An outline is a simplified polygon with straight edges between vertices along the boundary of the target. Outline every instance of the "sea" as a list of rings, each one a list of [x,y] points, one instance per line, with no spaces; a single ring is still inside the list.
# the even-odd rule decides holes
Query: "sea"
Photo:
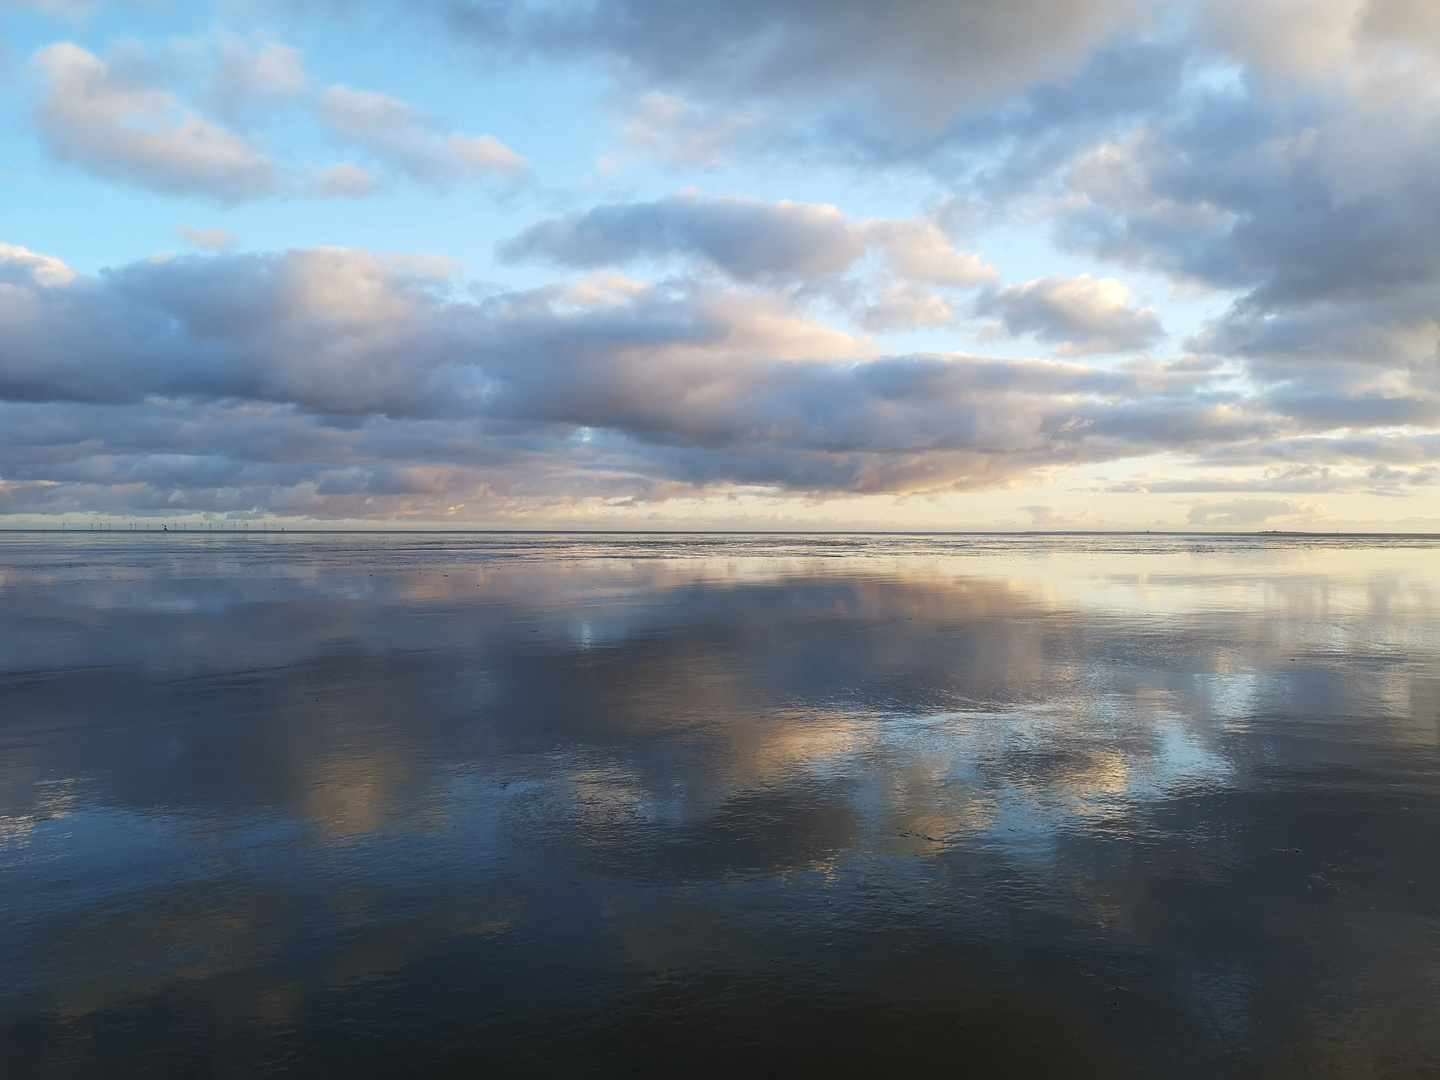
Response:
[[[1440,537],[1292,535],[785,535],[70,531],[0,533],[0,1077],[514,1076],[1433,1077],[1440,1075]]]

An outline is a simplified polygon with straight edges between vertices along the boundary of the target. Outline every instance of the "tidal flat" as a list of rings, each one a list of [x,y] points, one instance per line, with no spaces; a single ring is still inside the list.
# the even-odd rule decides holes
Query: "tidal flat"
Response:
[[[705,536],[465,534],[115,534],[0,533],[0,1075],[14,1077],[845,1075],[1232,1077],[1420,1077],[1440,1074],[1440,540],[1408,537],[1160,536]]]

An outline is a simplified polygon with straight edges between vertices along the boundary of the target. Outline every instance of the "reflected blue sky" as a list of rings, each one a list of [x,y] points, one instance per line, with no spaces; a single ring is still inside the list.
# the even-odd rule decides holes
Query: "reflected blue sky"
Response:
[[[952,1072],[957,1059],[1001,1075],[1071,1075],[1422,1074],[1440,1061],[1440,554],[1429,540],[1131,537],[667,537],[404,535],[144,536],[6,534],[0,542],[0,1058],[23,1075],[346,1069],[361,1075],[495,1071],[562,1074],[805,1067]]]

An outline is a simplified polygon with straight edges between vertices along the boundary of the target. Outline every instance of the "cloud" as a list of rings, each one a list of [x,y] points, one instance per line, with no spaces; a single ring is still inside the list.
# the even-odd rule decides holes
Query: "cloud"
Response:
[[[879,254],[898,277],[963,288],[994,279],[997,273],[976,255],[954,249],[936,223],[925,219],[902,221],[855,221],[832,205],[733,197],[713,198],[689,191],[655,202],[613,204],[535,223],[497,248],[504,260],[542,259],[563,266],[587,268],[624,263],[641,258],[676,254],[698,256],[738,281],[753,282],[779,275],[813,279],[844,273],[870,251]]]
[[[1305,464],[1266,468],[1261,476],[1214,475],[1190,478],[1152,477],[1108,485],[1104,490],[1111,492],[1138,493],[1211,493],[1234,492],[1257,493],[1362,493],[1374,495],[1397,496],[1412,493],[1415,489],[1440,484],[1440,467],[1432,466],[1400,470],[1380,462],[1367,468],[1338,470],[1328,466]]]
[[[347,162],[329,166],[312,175],[305,188],[308,192],[324,198],[340,198],[361,197],[373,191],[379,183],[378,178],[370,171],[356,164]]]
[[[1309,524],[1329,516],[1328,511],[1320,504],[1287,499],[1260,499],[1238,498],[1233,500],[1198,504],[1192,507],[1186,519],[1190,524],[1204,527],[1227,526],[1235,527],[1285,523],[1294,526]]]
[[[241,137],[199,117],[166,91],[133,83],[115,74],[107,64],[77,45],[62,43],[40,50],[34,62],[48,80],[48,93],[35,114],[41,137],[53,156],[96,174],[170,194],[208,197],[227,203],[273,194],[281,187],[272,160]]]
[[[634,504],[724,490],[815,495],[912,494],[1008,487],[1079,464],[1170,454],[1219,465],[1288,460],[1248,487],[1137,481],[1147,491],[1404,493],[1434,483],[1440,455],[1436,437],[1396,435],[1387,428],[1322,437],[1306,417],[1277,411],[1265,394],[1231,389],[1226,371],[1195,359],[1134,361],[1109,370],[1072,362],[1001,359],[958,353],[889,356],[802,311],[789,292],[676,277],[659,286],[610,273],[529,290],[471,299],[443,260],[338,249],[302,249],[270,255],[212,255],[139,262],[92,277],[72,274],[60,261],[11,246],[0,251],[0,456],[10,512],[71,506],[253,508],[329,517],[519,513],[595,500]],[[1220,528],[1319,520],[1324,508],[1292,500],[1234,498],[1197,505],[1192,523]],[[1030,512],[1040,526],[1068,524],[1037,503]],[[1345,468],[1306,467],[1329,457]]]
[[[315,115],[335,138],[397,168],[415,180],[428,183],[445,183],[465,179],[496,176],[516,177],[525,171],[527,160],[489,135],[473,136],[441,134],[438,123],[395,97],[336,84],[323,91]]]
[[[199,229],[186,225],[181,225],[177,231],[188,244],[200,248],[210,250],[228,247],[234,244],[236,239],[232,231],[220,226]]]
[[[883,254],[893,271],[902,278],[961,288],[970,287],[995,280],[999,276],[996,268],[983,263],[979,255],[954,249],[938,222],[926,219],[912,219],[901,221],[869,221],[860,227],[870,245]]]
[[[255,51],[234,35],[223,34],[219,41],[218,60],[206,97],[222,115],[237,117],[256,104],[273,105],[299,94],[305,89],[308,80],[301,50],[275,42],[267,42]]]
[[[877,298],[862,311],[861,323],[867,330],[878,331],[945,325],[954,322],[955,314],[951,306],[940,297],[926,289],[917,287],[912,283],[895,283],[883,289]]]
[[[378,187],[383,177],[351,161],[315,168],[282,168],[254,141],[201,115],[159,84],[160,80],[188,82],[193,97],[211,113],[246,127],[258,111],[268,110],[304,92],[307,80],[300,51],[271,41],[254,50],[233,35],[221,34],[217,44],[194,40],[175,43],[158,57],[134,44],[117,49],[118,60],[108,63],[70,43],[51,46],[35,54],[34,65],[48,80],[48,93],[35,114],[42,138],[52,155],[102,177],[121,180],[162,193],[208,197],[227,204],[276,195],[348,198],[366,195]],[[386,95],[334,85],[320,95],[315,115],[332,137],[421,182],[439,184],[486,176],[521,176],[526,161],[492,137],[443,134],[437,121]]]
[[[607,57],[621,78],[649,89],[716,102],[817,103],[825,109],[841,103],[882,114],[890,124],[922,133],[946,124],[962,108],[1006,94],[1040,78],[1075,69],[1096,42],[1129,20],[1137,5],[1123,0],[1017,0],[1004,4],[946,0],[909,0],[897,5],[878,5],[867,0],[743,0],[717,7],[674,0],[602,0],[588,5],[517,5],[487,0],[457,0],[441,7],[451,25],[481,47],[538,50],[557,56]]]
[[[865,241],[853,224],[834,206],[740,198],[708,198],[688,193],[657,202],[610,205],[535,223],[499,247],[500,256],[509,261],[539,258],[564,266],[583,268],[624,263],[643,256],[675,253],[700,255],[737,280],[753,280],[778,273],[814,277],[842,272],[865,252]]]
[[[657,159],[673,166],[718,168],[726,163],[727,154],[736,142],[764,120],[764,111],[753,108],[741,111],[706,110],[675,96],[652,90],[635,99],[620,130],[621,140],[632,153]]]
[[[1386,409],[1401,423],[1433,424],[1433,357],[1440,321],[1435,289],[1440,279],[1440,59],[1435,49],[1435,5],[1399,0],[1325,0],[1315,3],[1217,1],[1201,7],[1207,40],[1189,42],[1193,52],[1218,41],[1228,52],[1226,65],[1142,117],[1126,132],[1080,154],[1064,174],[1069,193],[1055,208],[1061,241],[1074,250],[1126,265],[1158,270],[1191,287],[1222,290],[1235,300],[1190,343],[1194,349],[1243,359],[1256,379],[1277,385],[1276,407],[1328,414],[1336,425],[1365,424]]]
[[[1236,403],[1218,408],[1194,397],[1207,373],[1158,365],[1117,372],[1058,362],[1001,360],[963,354],[875,356],[863,342],[795,310],[784,293],[742,292],[704,282],[659,287],[612,275],[476,300],[464,299],[434,260],[333,249],[304,249],[273,255],[194,256],[132,264],[95,277],[65,277],[28,252],[12,255],[14,284],[0,291],[0,401],[10,402],[0,475],[42,501],[77,497],[75,484],[123,501],[127,489],[215,503],[214,490],[271,485],[264,504],[316,513],[395,513],[401,503],[431,512],[475,498],[545,500],[598,496],[644,500],[723,484],[776,492],[903,493],[994,487],[1058,466],[1265,436],[1274,424]]]
[[[1091,511],[1087,509],[1076,515],[1068,515],[1057,507],[1046,504],[1024,506],[1019,509],[1031,515],[1031,525],[1036,528],[1056,528],[1062,526],[1083,524],[1091,518]]]
[[[1440,51],[1440,10],[1426,0],[1371,0],[1365,7],[1356,27],[1357,36],[1363,39],[1376,39]]]
[[[975,306],[979,314],[998,316],[1008,331],[1013,335],[1031,334],[1040,340],[1056,344],[1059,355],[1119,352],[1144,349],[1164,336],[1158,315],[1153,307],[1137,309],[1130,304],[1134,296],[1128,287],[1114,278],[1096,279],[1087,273],[1071,278],[1054,275],[999,290],[983,297]]]
[[[34,285],[48,287],[68,284],[76,278],[76,273],[61,260],[53,256],[35,253],[23,247],[0,243],[0,287]]]

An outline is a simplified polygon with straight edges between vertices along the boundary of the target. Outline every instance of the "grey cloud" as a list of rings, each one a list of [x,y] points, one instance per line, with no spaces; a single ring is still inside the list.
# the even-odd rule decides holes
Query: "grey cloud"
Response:
[[[800,124],[775,144],[803,146],[804,151],[860,161],[869,166],[925,169],[947,188],[980,200],[992,216],[1000,216],[1039,186],[1043,189],[1080,154],[1105,141],[1123,137],[1144,120],[1173,110],[1186,92],[1187,71],[1191,70],[1195,42],[1173,26],[1165,35],[1120,33],[1088,57],[1081,69],[1062,78],[1045,80],[989,105],[960,112],[952,122],[923,138],[889,123],[853,113],[834,116],[826,124]]]
[[[1434,280],[1440,267],[1435,238],[1440,235],[1440,153],[1435,136],[1440,118],[1431,107],[1376,108],[1347,101],[1277,102],[1241,85],[1207,94],[1181,112],[1152,118],[1131,140],[1106,145],[1080,159],[1069,173],[1072,190],[1085,201],[1064,211],[1062,237],[1076,247],[1215,285],[1248,290],[1241,312],[1294,311],[1320,302],[1365,304]]]
[[[1423,17],[1406,4],[1353,4],[1357,21],[1323,26],[1328,45],[1308,58],[1286,53],[1295,43],[1281,41],[1236,77],[1200,85],[1137,125],[1135,131],[1082,154],[1067,171],[1068,197],[1055,207],[1060,239],[1073,249],[1128,265],[1160,270],[1181,283],[1231,293],[1236,299],[1186,345],[1195,351],[1238,359],[1263,390],[1265,406],[1305,430],[1345,434],[1389,426],[1433,428],[1440,423],[1440,369],[1435,354],[1440,331],[1440,116],[1435,59],[1397,57],[1373,44],[1381,22]],[[1313,77],[1316,81],[1300,93],[1292,80]],[[1250,42],[1261,52],[1270,48],[1262,33]]]
[[[657,202],[610,205],[532,225],[499,247],[501,257],[512,262],[534,257],[571,267],[591,267],[621,263],[646,255],[700,254],[738,280],[753,280],[772,274],[793,274],[811,277],[843,272],[865,252],[865,241],[853,224],[834,206],[729,198],[714,199],[681,195]]]
[[[1108,485],[1104,490],[1111,492],[1151,494],[1156,493],[1220,493],[1224,492],[1310,494],[1362,492],[1368,494],[1397,495],[1418,488],[1440,484],[1440,468],[1396,469],[1384,464],[1376,464],[1366,469],[1337,470],[1327,466],[1301,465],[1267,468],[1261,477],[1216,476],[1186,479],[1143,479]]]
[[[1098,279],[1085,274],[1070,278],[1053,275],[1022,284],[1010,286],[982,297],[975,306],[979,314],[997,316],[1012,335],[1032,334],[1040,340],[1056,344],[1059,354],[1109,353],[1143,349],[1159,340],[1164,333],[1154,308],[1134,308],[1130,289],[1117,279]]]
[[[0,394],[10,400],[62,400],[119,403],[136,402],[150,395],[195,395],[291,401],[316,410],[344,412],[422,409],[427,388],[419,380],[439,363],[447,330],[443,307],[428,296],[426,283],[393,266],[346,252],[317,249],[282,256],[189,257],[138,263],[99,277],[0,295],[0,318],[9,344],[0,359]]]
[[[1366,7],[1356,29],[1365,37],[1411,45],[1419,43],[1440,53],[1440,10],[1428,0],[1372,0]]]
[[[614,204],[532,224],[515,237],[499,245],[498,254],[507,261],[542,259],[565,267],[588,268],[628,262],[643,257],[676,254],[702,257],[736,280],[753,283],[777,274],[811,279],[844,273],[869,252],[875,252],[896,276],[951,287],[970,287],[993,279],[997,272],[974,254],[956,250],[936,223],[927,219],[855,221],[834,206],[736,197],[714,198],[688,192],[655,202]]]
[[[845,101],[879,109],[892,123],[920,134],[944,125],[963,107],[998,97],[1036,79],[1079,67],[1093,44],[1133,17],[1137,5],[1123,0],[1019,0],[1004,5],[973,0],[910,0],[884,6],[861,0],[742,0],[719,7],[672,0],[607,0],[585,5],[528,5],[470,0],[454,0],[440,6],[452,25],[481,45],[544,50],[553,54],[607,57],[623,75],[649,87],[726,100]]]
[[[1348,468],[1367,468],[1377,465],[1422,473],[1434,463],[1440,462],[1440,433],[1430,432],[1358,431],[1318,434],[1294,433],[1260,442],[1218,443],[1205,450],[1200,459],[1201,463],[1218,467],[1255,466],[1282,469],[1328,465]]]
[[[775,491],[906,492],[988,487],[1059,465],[1275,436],[1274,420],[1235,401],[1217,405],[1196,394],[1211,374],[1186,363],[1104,370],[1073,364],[947,355],[868,357],[854,340],[787,307],[783,295],[736,294],[698,281],[661,288],[605,279],[473,301],[459,298],[428,261],[322,249],[263,256],[208,256],[135,264],[95,278],[70,277],[23,249],[11,249],[12,287],[0,291],[0,398],[10,402],[0,452],[0,476],[27,491],[25,506],[104,497],[235,509],[245,502],[321,515],[435,513],[445,505],[607,497],[651,498],[701,484],[742,484]]]

